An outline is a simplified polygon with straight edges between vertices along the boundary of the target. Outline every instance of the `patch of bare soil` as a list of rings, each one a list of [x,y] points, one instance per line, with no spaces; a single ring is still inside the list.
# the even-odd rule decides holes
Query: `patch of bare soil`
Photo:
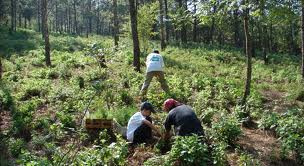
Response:
[[[7,111],[2,111],[4,112],[0,112],[0,141],[1,139],[0,146],[0,160],[3,160],[1,161],[0,162],[0,166],[2,162],[4,165],[9,163],[12,159],[9,154],[7,144],[5,140],[6,140],[10,137],[7,136],[7,133],[11,127],[12,126],[11,121],[11,113]]]
[[[139,166],[143,165],[144,162],[147,161],[147,160],[155,155],[153,152],[152,148],[150,147],[135,147],[133,150],[132,146],[129,150],[129,152],[131,152],[128,158],[128,164],[126,165]]]
[[[11,113],[7,111],[4,111],[0,113],[0,132],[4,132],[9,130],[11,126]]]
[[[239,140],[237,143],[240,145],[241,149],[249,154],[251,154],[255,159],[259,160],[261,165],[264,166],[295,166],[297,165],[294,159],[289,158],[284,160],[283,161],[280,157],[280,145],[277,139],[270,134],[264,131],[254,129],[242,128],[244,134]],[[233,152],[229,154],[228,155],[229,165],[238,165],[239,154]]]
[[[284,112],[289,108],[293,106],[294,104],[286,100],[287,93],[281,92],[275,90],[269,89],[261,91],[261,93],[263,97],[264,108],[276,112],[280,113]]]
[[[53,120],[54,120],[56,115],[55,111],[51,110],[47,104],[40,106],[36,111],[34,115],[33,120],[35,121],[43,117],[49,117]]]

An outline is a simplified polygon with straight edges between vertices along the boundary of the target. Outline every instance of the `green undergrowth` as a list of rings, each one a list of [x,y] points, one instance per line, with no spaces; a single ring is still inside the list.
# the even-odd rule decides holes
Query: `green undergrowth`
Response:
[[[126,126],[129,118],[139,109],[139,92],[144,80],[144,60],[146,55],[141,55],[141,73],[134,71],[132,65],[133,56],[131,43],[129,39],[121,39],[119,48],[115,52],[111,38],[96,36],[85,38],[66,35],[50,35],[52,67],[46,67],[44,62],[43,43],[39,34],[28,30],[19,30],[15,35],[8,35],[1,28],[0,47],[7,43],[1,53],[4,58],[4,72],[0,90],[0,104],[1,110],[12,111],[12,126],[6,136],[10,138],[7,147],[12,161],[21,165],[26,164],[39,165],[58,164],[66,151],[65,147],[73,147],[70,137],[77,136],[83,144],[89,145],[80,147],[76,160],[69,160],[67,156],[63,161],[76,165],[89,164],[107,164],[126,165],[125,143],[123,139],[113,144],[101,141],[87,143],[91,140],[86,135],[86,131],[79,131],[82,114],[88,109],[90,118],[97,118],[116,119],[121,125]],[[208,144],[197,144],[196,137],[184,138],[178,138],[165,157],[154,151],[155,156],[145,164],[154,163],[165,160],[172,163],[179,161],[186,165],[190,163],[212,163],[216,165],[227,165],[226,151],[236,146],[238,140],[242,134],[241,123],[248,113],[259,122],[259,127],[263,129],[272,129],[276,131],[282,144],[282,151],[285,156],[291,153],[296,153],[303,162],[302,132],[301,127],[303,116],[300,111],[290,114],[289,107],[282,111],[287,115],[268,111],[264,108],[264,104],[268,102],[262,94],[269,91],[279,92],[283,94],[282,100],[292,103],[301,100],[302,88],[299,65],[291,56],[279,54],[271,54],[270,59],[267,65],[257,57],[253,58],[253,74],[251,92],[246,108],[247,112],[243,112],[239,105],[244,89],[246,66],[246,58],[241,50],[228,47],[206,46],[199,44],[190,44],[184,47],[174,45],[168,46],[162,54],[166,65],[165,72],[166,79],[170,88],[171,94],[165,94],[156,79],[153,80],[148,91],[147,99],[154,105],[158,113],[152,115],[155,123],[161,128],[167,114],[161,113],[162,104],[167,98],[172,97],[183,103],[191,105],[203,124]],[[105,55],[106,67],[102,68],[96,55]],[[247,163],[252,157],[242,152],[240,162]],[[298,110],[302,110],[301,105],[294,105]],[[155,48],[157,43],[153,43],[149,49]],[[199,147],[199,151],[192,148]],[[186,141],[191,142],[185,146]]]

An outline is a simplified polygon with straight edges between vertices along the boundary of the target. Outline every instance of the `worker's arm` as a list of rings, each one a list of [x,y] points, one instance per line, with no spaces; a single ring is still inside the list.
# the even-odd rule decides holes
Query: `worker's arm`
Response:
[[[152,54],[149,54],[146,59],[146,66],[148,66],[149,62],[151,58],[150,59],[151,55]]]
[[[161,65],[161,67],[164,68],[165,66],[164,61],[162,55],[160,58],[161,63],[160,61]]]
[[[152,123],[145,119],[144,121],[143,119],[143,123],[147,125],[153,130],[156,131],[161,137],[161,133]]]

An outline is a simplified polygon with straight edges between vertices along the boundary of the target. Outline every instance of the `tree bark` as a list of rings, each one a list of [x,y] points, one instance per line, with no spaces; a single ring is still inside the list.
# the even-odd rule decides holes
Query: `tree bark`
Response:
[[[133,42],[133,52],[134,56],[133,61],[133,65],[135,69],[135,71],[140,72],[140,50],[138,37],[137,24],[137,11],[136,9],[134,0],[129,0],[129,7],[131,22],[131,26]]]
[[[70,4],[68,4],[68,32],[70,35],[71,31],[71,26],[72,28],[71,21],[71,11]]]
[[[41,25],[40,12],[40,7],[41,9],[40,5],[40,1],[42,0],[37,0],[37,18],[38,32],[41,32]]]
[[[163,18],[164,18],[163,1],[164,0],[159,0],[160,14],[159,12],[160,18],[160,35],[161,45],[161,49],[162,51],[165,50],[166,46],[165,39],[165,35],[164,22]]]
[[[25,16],[24,19],[24,28],[27,28],[27,20]]]
[[[92,8],[92,0],[89,0],[89,5],[88,3],[89,9],[89,33],[92,33],[92,18],[91,14]]]
[[[11,26],[10,31],[12,32],[16,32],[16,1],[15,0],[11,0]]]
[[[301,66],[302,70],[302,74],[301,72],[302,76],[302,79],[304,79],[304,1],[302,0],[301,3],[301,13],[302,11],[301,16],[301,41],[302,49],[301,47],[302,55],[302,68]]]
[[[214,37],[215,25],[215,16],[212,17],[212,22],[209,35],[209,39],[208,43],[210,44],[211,42],[213,45],[214,42],[213,37],[214,39],[213,35]],[[213,14],[214,16],[217,10],[217,5],[216,7],[217,3],[216,1],[213,7]]]
[[[242,101],[242,105],[245,105],[247,101],[247,99],[250,94],[250,88],[252,72],[252,65],[251,58],[252,60],[251,49],[251,40],[249,30],[249,8],[247,8],[245,9],[244,18],[244,26],[245,40],[246,44],[245,47],[247,59],[247,72],[246,77],[245,90],[244,95]],[[248,0],[244,0],[246,6],[247,4],[248,6]]]
[[[42,0],[42,23],[44,26],[43,25],[43,30],[45,45],[45,59],[46,65],[50,67],[51,66],[50,53],[50,47],[49,38],[48,29],[47,16],[48,18],[47,13],[47,6],[48,0]]]
[[[17,5],[19,6],[19,18],[18,19],[20,29],[22,26],[22,8],[21,4]]]
[[[194,5],[193,4],[194,8],[194,11],[193,9],[194,14],[193,29],[193,42],[197,42],[197,34],[198,36],[197,32],[197,28],[198,20],[196,15],[197,9],[197,7],[196,0],[193,1]]]
[[[234,10],[233,14],[234,16],[234,43],[235,47],[241,47],[240,39],[239,24],[238,15],[239,17],[238,10]]]
[[[164,0],[164,4],[165,10],[164,8],[165,19],[165,23],[164,23],[166,34],[165,32],[166,38],[166,42],[168,45],[169,41],[169,27],[168,23],[169,19],[168,14],[168,7],[167,0]]]
[[[119,24],[118,20],[117,7],[117,0],[113,0],[113,8],[114,24],[114,44],[116,48],[118,47],[119,35]]]
[[[57,0],[55,0],[55,32],[58,32],[59,21],[58,18],[58,7]],[[42,25],[43,27],[43,24]]]
[[[2,78],[3,71],[2,62],[2,57],[0,57],[0,81]]]
[[[182,43],[187,43],[187,31],[186,26],[184,22],[183,20],[181,29],[180,34],[180,35]],[[179,8],[180,8],[184,11],[188,10],[187,9],[187,0],[185,0],[185,3],[183,3],[183,0],[179,0],[178,3],[179,1]]]
[[[73,6],[74,10],[74,29],[75,27],[74,31],[77,35],[78,34],[78,30],[77,25],[78,27],[77,19],[77,15],[76,4],[76,0],[74,0]]]

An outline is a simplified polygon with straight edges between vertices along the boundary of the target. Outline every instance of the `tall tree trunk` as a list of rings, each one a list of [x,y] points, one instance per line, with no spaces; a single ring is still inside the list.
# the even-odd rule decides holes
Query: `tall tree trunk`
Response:
[[[302,70],[302,79],[304,79],[304,1],[302,0],[301,3],[302,1],[301,6],[301,13],[302,11],[301,16],[301,41],[302,43],[301,42],[302,48],[301,47],[302,54],[302,68],[301,66]]]
[[[77,35],[78,33],[78,29],[77,25],[78,27],[77,19],[77,15],[76,4],[76,0],[74,0],[73,6],[74,10],[74,27],[75,29],[74,31]]]
[[[2,78],[3,71],[2,62],[2,57],[0,55],[0,81]]]
[[[213,13],[212,22],[209,34],[209,39],[208,43],[212,43],[213,45],[214,41],[214,39],[213,35],[214,37],[215,25],[215,14],[217,11],[217,3],[216,1],[213,7]]]
[[[270,37],[269,44],[269,52],[273,52],[273,30],[272,21],[270,24],[270,35],[269,39]]]
[[[27,28],[27,20],[25,16],[24,19],[24,28]]]
[[[295,42],[294,38],[295,40],[295,37],[294,30],[295,32],[294,28],[295,30],[294,26],[294,22],[295,21],[291,20],[290,25],[290,44],[289,42],[290,46],[289,44],[290,51],[290,55],[291,54],[295,53],[296,48],[294,47],[296,46]]]
[[[14,31],[16,31],[17,23],[17,4],[18,0],[15,0],[14,7]]]
[[[57,0],[55,0],[55,32],[58,32],[59,26],[58,13],[58,5]],[[43,27],[43,24],[42,25]]]
[[[29,28],[30,30],[32,26],[31,23],[31,18],[28,18]]]
[[[68,7],[65,8],[65,14],[64,23],[65,27],[64,25],[65,29],[65,32],[68,33],[68,25],[69,21],[68,18],[69,20],[68,15]]]
[[[42,23],[44,26],[43,25],[43,30],[45,45],[45,61],[47,66],[51,66],[50,53],[50,47],[49,38],[48,29],[47,16],[48,18],[47,13],[47,6],[48,0],[42,0]]]
[[[133,52],[134,56],[133,61],[133,65],[136,71],[140,72],[140,51],[138,35],[137,26],[137,11],[136,9],[134,0],[129,0],[129,7],[131,22],[131,26],[133,42]]]
[[[242,105],[245,105],[247,101],[247,99],[250,94],[250,88],[252,72],[252,65],[251,58],[252,60],[251,49],[251,40],[249,30],[249,9],[248,7],[245,9],[244,18],[244,27],[245,39],[246,45],[245,47],[247,59],[247,73],[246,77],[245,90],[244,95],[242,101]],[[248,0],[244,0],[246,6],[247,5],[248,5]]]
[[[268,64],[267,48],[267,42],[268,44],[267,39],[267,29],[263,24],[262,29],[262,35],[263,33],[262,38],[262,46],[263,56],[264,64]]]
[[[19,5],[19,16],[18,17],[19,27],[22,28],[22,18],[21,5]]]
[[[86,38],[90,37],[89,36],[89,20],[87,19],[86,23],[87,21],[86,32]]]
[[[234,43],[235,47],[241,47],[240,38],[240,34],[239,30],[240,30],[239,26],[239,22],[238,18],[239,14],[238,15],[238,10],[234,10],[233,14],[234,18]]]
[[[168,7],[167,0],[164,0],[164,4],[165,10],[164,9],[165,19],[165,25],[164,23],[166,34],[165,32],[166,38],[166,42],[168,45],[169,41],[169,30],[168,19],[169,21],[168,12]]]
[[[182,43],[186,43],[187,41],[187,31],[186,26],[184,21],[183,20],[182,25],[180,35]],[[178,1],[179,3],[179,9],[180,7],[183,11],[183,12],[187,10],[187,0],[185,0],[184,4],[183,1],[184,0],[180,0]]]
[[[89,0],[89,33],[92,33],[92,18],[91,14],[92,8],[92,0]]]
[[[11,26],[10,31],[12,32],[16,32],[16,23],[15,25],[16,21],[16,14],[15,16],[16,12],[16,1],[15,0],[11,0]]]
[[[166,46],[165,39],[165,35],[164,22],[163,17],[164,19],[164,13],[163,4],[163,0],[159,0],[160,14],[159,12],[160,18],[160,32],[161,46],[161,50],[165,50]]]
[[[193,3],[194,9],[193,11],[194,13],[193,29],[193,42],[197,42],[197,34],[198,36],[197,32],[197,28],[198,20],[196,15],[197,9],[197,7],[196,0],[193,1],[194,5]]]
[[[71,9],[69,3],[68,5],[68,32],[70,35],[71,31]]]
[[[117,10],[117,0],[113,0],[113,7],[114,23],[114,43],[116,48],[118,47],[119,35],[119,28]]]
[[[18,19],[19,26],[21,29],[22,25],[22,7],[20,3],[19,4],[18,6],[19,10],[19,14]]]
[[[38,32],[41,32],[41,25],[40,12],[40,7],[41,9],[40,5],[40,1],[42,0],[37,0],[37,18]]]

